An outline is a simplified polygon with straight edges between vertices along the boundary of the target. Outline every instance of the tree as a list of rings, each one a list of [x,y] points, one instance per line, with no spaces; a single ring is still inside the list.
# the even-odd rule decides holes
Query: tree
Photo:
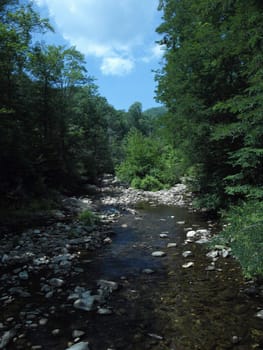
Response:
[[[164,36],[160,43],[166,46],[164,67],[157,74],[159,99],[166,104],[170,113],[169,123],[174,131],[176,143],[186,155],[195,168],[198,179],[198,188],[202,205],[212,208],[217,208],[229,202],[231,192],[235,200],[256,192],[260,195],[259,188],[262,184],[262,159],[262,123],[260,109],[262,53],[262,7],[259,2],[251,0],[245,3],[241,1],[196,1],[188,0],[178,1],[164,0],[159,4],[164,13],[164,20],[157,31]],[[252,159],[252,163],[248,165],[248,159]]]

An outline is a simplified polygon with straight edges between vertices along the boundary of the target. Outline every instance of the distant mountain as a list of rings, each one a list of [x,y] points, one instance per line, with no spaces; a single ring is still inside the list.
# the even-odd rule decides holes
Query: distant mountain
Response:
[[[167,112],[167,108],[163,106],[159,107],[156,107],[150,108],[144,111],[143,114],[146,117],[153,119],[157,118],[161,116]]]

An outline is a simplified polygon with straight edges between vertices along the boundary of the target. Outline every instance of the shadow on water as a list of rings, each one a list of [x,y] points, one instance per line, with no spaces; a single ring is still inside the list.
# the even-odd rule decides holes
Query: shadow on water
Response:
[[[95,310],[88,312],[74,309],[67,300],[68,292],[64,291],[57,299],[51,300],[55,308],[46,327],[41,331],[31,331],[27,336],[34,344],[37,339],[44,349],[64,350],[67,346],[67,342],[72,340],[71,334],[74,329],[84,330],[85,334],[83,338],[90,342],[92,350],[189,350],[193,349],[204,350],[214,350],[235,349],[240,350],[263,349],[263,340],[262,321],[254,317],[258,307],[262,306],[262,299],[249,298],[242,290],[244,283],[237,263],[231,258],[217,260],[215,271],[207,271],[206,267],[212,262],[205,255],[204,247],[192,244],[184,245],[185,235],[185,228],[207,227],[207,223],[196,213],[190,213],[187,209],[161,206],[138,209],[136,215],[129,214],[123,215],[113,227],[115,233],[112,244],[95,253],[82,252],[79,266],[83,269],[82,273],[69,281],[68,289],[73,290],[76,285],[83,286],[88,289],[96,289],[96,281],[101,278],[118,282],[121,287],[110,296],[105,305],[112,310],[112,315],[98,315]],[[162,250],[166,253],[165,257],[157,258],[152,256],[152,251]],[[182,258],[182,252],[186,250],[192,250],[192,257]],[[181,265],[193,260],[194,266],[185,270]],[[54,327],[62,330],[58,336],[50,336]],[[39,307],[40,300],[32,300],[31,308]],[[169,242],[177,243],[177,247],[167,248]],[[168,237],[164,239],[160,238],[160,233],[166,233]],[[145,269],[152,269],[153,273],[145,273]],[[16,349],[10,345],[9,349]],[[32,348],[25,345],[25,349]],[[48,303],[45,299],[42,303]],[[47,305],[50,311],[51,305]]]

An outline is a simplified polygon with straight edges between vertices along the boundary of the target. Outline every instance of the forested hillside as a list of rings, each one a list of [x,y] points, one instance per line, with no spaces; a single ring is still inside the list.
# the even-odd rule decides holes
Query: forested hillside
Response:
[[[170,113],[166,120],[169,124],[170,138],[174,140],[174,146],[181,150],[191,165],[191,174],[194,178],[193,189],[198,195],[198,205],[215,210],[227,208],[231,205],[236,205],[227,216],[227,221],[232,224],[225,232],[226,237],[232,242],[232,248],[243,264],[248,274],[263,272],[262,252],[263,244],[262,236],[263,160],[263,10],[262,1],[252,0],[247,1],[187,0],[161,0],[159,6],[163,14],[163,21],[157,30],[162,36],[160,43],[165,49],[165,63],[157,74],[158,88],[158,97],[167,107]]]

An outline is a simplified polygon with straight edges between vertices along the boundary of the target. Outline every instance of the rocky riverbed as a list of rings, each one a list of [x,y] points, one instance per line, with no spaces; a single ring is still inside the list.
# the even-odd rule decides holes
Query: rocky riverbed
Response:
[[[0,254],[1,282],[0,349],[44,349],[70,350],[165,349],[263,349],[262,317],[263,307],[262,300],[263,288],[243,280],[238,266],[232,258],[230,249],[219,245],[211,250],[203,248],[213,234],[216,226],[211,222],[189,222],[188,211],[192,212],[191,205],[191,195],[182,183],[169,190],[152,193],[125,188],[112,178],[104,178],[103,187],[96,190],[96,196],[85,196],[81,198],[65,198],[61,210],[56,212],[57,220],[50,225],[37,227],[21,232],[3,235],[1,239]],[[220,319],[220,304],[222,317],[228,319],[230,329],[225,331],[227,335],[207,335],[207,342],[198,337],[206,318],[223,328]],[[86,209],[95,210],[102,220],[100,225],[87,226],[77,219],[66,220],[68,213],[75,214]],[[207,313],[209,301],[200,302],[208,297],[216,306]],[[182,326],[191,336],[190,340],[184,335]],[[188,329],[187,320],[194,325],[194,329]],[[174,214],[171,205],[181,209]],[[222,291],[222,295],[217,295],[217,287]],[[249,329],[245,331],[242,326],[244,322]],[[142,210],[145,205],[153,209]],[[228,282],[233,278],[233,286]],[[229,317],[230,311],[235,316]]]

